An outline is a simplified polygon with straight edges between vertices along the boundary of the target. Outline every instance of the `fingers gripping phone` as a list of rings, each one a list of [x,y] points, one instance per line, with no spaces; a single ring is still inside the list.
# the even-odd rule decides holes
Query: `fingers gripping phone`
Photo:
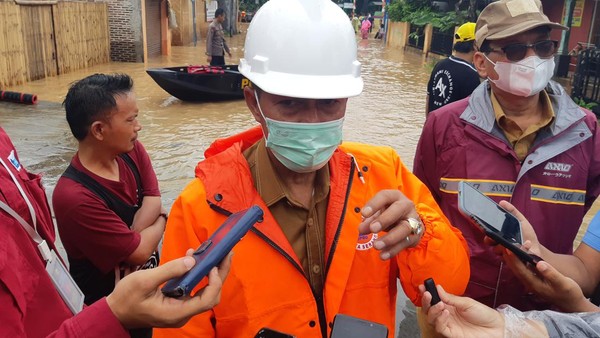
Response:
[[[213,267],[217,266],[236,244],[252,227],[257,222],[262,220],[263,210],[259,207],[255,205],[245,210],[230,215],[220,227],[204,242],[200,246],[193,254],[195,261],[195,265],[187,272],[181,276],[170,280],[165,284],[161,290],[165,296],[177,298],[185,295],[189,295],[193,289],[210,271]]]
[[[528,253],[521,249],[522,239],[521,223],[517,218],[498,205],[495,201],[486,196],[470,184],[464,181],[460,181],[458,191],[458,201],[459,211],[483,230],[485,234],[512,252],[525,263],[535,264],[542,259],[536,255]]]

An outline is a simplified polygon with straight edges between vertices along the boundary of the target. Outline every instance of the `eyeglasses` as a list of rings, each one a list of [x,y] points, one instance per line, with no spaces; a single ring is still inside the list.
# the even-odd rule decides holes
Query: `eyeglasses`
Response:
[[[548,58],[552,56],[557,51],[558,41],[554,40],[542,40],[544,41],[539,41],[532,44],[528,44],[520,43],[510,44],[499,49],[494,49],[490,48],[485,52],[503,52],[506,56],[508,60],[515,62],[519,61],[525,58],[526,55],[529,48],[533,49],[536,55],[542,58]]]

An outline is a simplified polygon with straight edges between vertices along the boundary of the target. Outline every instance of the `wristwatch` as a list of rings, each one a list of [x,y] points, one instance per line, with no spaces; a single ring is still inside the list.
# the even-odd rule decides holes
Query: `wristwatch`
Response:
[[[416,218],[408,218],[407,221],[411,230],[411,234],[416,235],[420,235],[422,234],[424,230],[424,226],[421,220]]]

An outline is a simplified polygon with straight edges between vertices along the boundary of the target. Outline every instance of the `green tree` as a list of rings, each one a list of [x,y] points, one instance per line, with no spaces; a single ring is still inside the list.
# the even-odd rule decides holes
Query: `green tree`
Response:
[[[414,25],[421,26],[431,22],[433,27],[437,28],[442,31],[448,31],[452,29],[456,26],[468,21],[475,22],[478,15],[479,10],[492,1],[489,0],[458,0],[455,4],[454,11],[445,12],[441,12],[436,8],[434,8],[431,1],[425,0],[394,0],[386,7],[389,17],[392,21],[403,22],[408,22]]]

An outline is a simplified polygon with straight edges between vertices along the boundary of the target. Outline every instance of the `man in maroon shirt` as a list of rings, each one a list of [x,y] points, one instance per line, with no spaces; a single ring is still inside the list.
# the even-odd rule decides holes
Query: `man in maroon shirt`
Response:
[[[118,281],[133,270],[157,267],[158,257],[155,251],[164,231],[167,216],[161,204],[158,182],[147,152],[137,139],[141,126],[137,118],[139,114],[131,78],[123,74],[94,74],[74,83],[69,89],[64,102],[67,120],[74,137],[78,140],[78,150],[67,169],[58,182],[53,194],[53,206],[60,235],[69,259],[71,275],[85,295],[85,303],[89,305],[110,293]],[[145,332],[131,332],[133,337],[149,337],[151,330],[140,330]]]
[[[158,287],[166,281],[187,272],[195,262],[189,257],[170,262],[158,268],[134,273],[120,283],[109,297],[103,298],[74,316],[61,297],[45,268],[46,262],[38,251],[37,244],[14,215],[23,220],[55,252],[55,232],[45,193],[40,181],[40,176],[28,172],[21,164],[13,144],[4,130],[0,128],[0,203],[13,211],[13,216],[6,209],[0,210],[0,295],[0,337],[129,337],[128,328],[155,326],[174,327],[183,325],[194,315],[212,308],[219,301],[221,286],[229,270],[230,259],[225,259],[221,266],[210,273],[208,286],[196,297],[177,300],[163,297]]]

